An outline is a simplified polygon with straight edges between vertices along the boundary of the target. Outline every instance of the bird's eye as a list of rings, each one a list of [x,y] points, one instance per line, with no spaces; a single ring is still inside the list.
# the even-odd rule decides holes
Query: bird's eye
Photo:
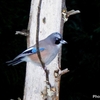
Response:
[[[61,38],[56,38],[55,40],[55,44],[59,44],[61,40]]]

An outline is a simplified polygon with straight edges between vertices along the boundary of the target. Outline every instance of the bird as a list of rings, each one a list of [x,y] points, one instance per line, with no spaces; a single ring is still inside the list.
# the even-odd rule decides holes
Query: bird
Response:
[[[59,51],[62,45],[63,44],[65,44],[68,43],[64,40],[63,39],[61,33],[57,32],[55,32],[51,34],[44,39],[39,41],[39,49],[42,60],[46,66],[47,65],[50,64],[53,59],[55,58]],[[8,66],[12,65],[10,66],[14,66],[23,62],[32,62],[32,63],[37,65],[40,66],[41,66],[41,64],[37,54],[38,51],[36,47],[36,44],[32,46],[27,49],[17,56],[12,60],[5,62],[9,65]]]

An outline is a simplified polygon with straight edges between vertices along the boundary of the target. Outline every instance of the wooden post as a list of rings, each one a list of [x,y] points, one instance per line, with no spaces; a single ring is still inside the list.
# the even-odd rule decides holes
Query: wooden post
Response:
[[[39,31],[39,40],[46,38],[49,35],[54,32],[58,32],[62,34],[62,32],[64,21],[66,21],[70,14],[67,11],[65,5],[65,1],[63,0],[32,0],[31,3],[30,13],[29,20],[28,28],[29,32],[29,36],[27,38],[27,46],[29,47],[35,44],[36,42],[36,38],[37,28]],[[51,86],[48,85],[46,79],[46,74],[42,67],[31,64],[33,63],[28,62],[27,64],[26,73],[25,84],[23,100],[59,100],[59,92],[60,76],[63,74],[68,72],[69,71],[66,67],[66,69],[62,71],[60,69],[61,62],[60,64],[61,51],[60,51],[56,58],[50,63],[47,67],[49,71],[48,78],[49,76],[49,81]],[[37,25],[38,23],[39,25],[39,26]],[[39,17],[38,15],[39,13]],[[63,13],[63,17],[62,15]],[[68,14],[68,17],[67,16]],[[38,17],[40,18],[37,18]]]

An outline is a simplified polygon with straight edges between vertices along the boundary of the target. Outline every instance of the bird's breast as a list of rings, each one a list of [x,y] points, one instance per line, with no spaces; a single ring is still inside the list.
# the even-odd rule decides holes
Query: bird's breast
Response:
[[[40,63],[40,61],[38,55],[39,54],[32,54],[30,55],[29,56],[29,57],[32,61],[36,63]],[[44,51],[40,52],[43,63],[44,61],[44,64],[47,57],[48,53],[45,49]]]
[[[47,46],[49,47],[47,48],[43,51],[40,52],[41,56],[43,62],[47,65],[55,58],[59,50],[57,49],[59,48],[51,47]],[[40,61],[37,54],[32,54],[28,56],[30,57],[29,58],[35,63],[40,65]]]

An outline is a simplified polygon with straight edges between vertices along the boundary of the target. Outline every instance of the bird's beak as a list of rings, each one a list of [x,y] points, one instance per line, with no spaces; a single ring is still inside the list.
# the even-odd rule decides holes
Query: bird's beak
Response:
[[[67,44],[69,42],[64,41],[66,40],[61,40],[60,43],[63,44]]]

